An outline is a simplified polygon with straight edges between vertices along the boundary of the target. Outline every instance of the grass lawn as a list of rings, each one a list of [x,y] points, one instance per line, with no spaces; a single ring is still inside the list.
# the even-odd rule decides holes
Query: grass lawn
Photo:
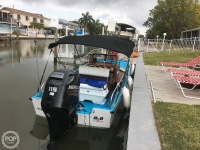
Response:
[[[157,127],[159,134],[160,139],[161,141],[161,145],[163,150],[200,150],[200,105],[192,105],[173,103],[160,102],[156,102],[153,106],[156,122]],[[198,55],[200,56],[200,52],[175,52],[171,53],[165,52],[161,52],[163,53],[144,53],[144,59],[145,65],[157,65],[157,62],[161,61],[182,62],[187,62],[193,59]]]
[[[145,65],[157,65],[157,62],[165,61],[169,62],[167,61],[174,62],[182,62],[184,63],[189,61],[193,59],[198,56],[200,56],[200,51],[196,51],[194,52],[175,52],[167,53],[169,52],[153,53],[144,53],[144,61]]]
[[[180,104],[174,103],[158,102],[155,104],[153,104],[153,107],[156,120],[156,123],[158,130],[161,142],[162,149],[165,150],[200,150],[200,106],[198,105],[194,105]]]

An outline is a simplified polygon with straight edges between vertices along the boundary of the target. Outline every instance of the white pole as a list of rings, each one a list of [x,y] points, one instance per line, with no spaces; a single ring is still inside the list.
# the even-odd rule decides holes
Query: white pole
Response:
[[[102,27],[102,35],[104,35],[104,27]]]
[[[148,38],[147,48],[147,52],[148,52],[149,46],[149,40]]]
[[[163,35],[164,36],[163,39],[162,47],[161,51],[163,51],[164,46],[164,42],[166,34],[165,32]]]
[[[12,50],[12,67],[14,67],[13,58],[13,47]]]
[[[196,37],[195,38],[193,44],[193,52],[194,50],[194,49]]]
[[[104,35],[104,27],[102,27],[102,35]],[[103,53],[103,47],[101,50],[101,53]]]
[[[12,14],[10,18],[11,20],[11,39],[12,37]]]
[[[169,53],[170,53],[172,41],[173,41],[172,38],[170,44]]]
[[[157,48],[158,42],[158,38],[159,36],[158,35],[156,36],[157,38],[156,48]]]
[[[156,103],[155,95],[154,92],[153,87],[152,80],[150,80],[150,84],[152,93],[154,103]]]
[[[140,42],[141,38],[139,38],[138,43],[138,53],[140,50],[140,45],[141,43]]]
[[[82,55],[84,52],[84,45],[82,45]],[[84,28],[82,28],[82,35],[84,35]]]
[[[27,35],[29,35],[29,27],[27,27]]]
[[[68,44],[66,44],[66,57],[69,57],[69,53]],[[65,36],[68,36],[68,27],[66,25],[66,31]]]

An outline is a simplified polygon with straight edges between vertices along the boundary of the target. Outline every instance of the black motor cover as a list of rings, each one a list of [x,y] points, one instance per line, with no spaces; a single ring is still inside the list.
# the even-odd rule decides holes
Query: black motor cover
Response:
[[[42,109],[46,116],[49,126],[50,137],[50,141],[55,141],[66,132],[66,130],[69,124],[70,116],[74,116],[75,111],[77,106],[79,102],[79,91],[80,81],[78,75],[76,75],[73,71],[66,69],[62,69],[52,72],[52,73],[47,80],[41,104]]]

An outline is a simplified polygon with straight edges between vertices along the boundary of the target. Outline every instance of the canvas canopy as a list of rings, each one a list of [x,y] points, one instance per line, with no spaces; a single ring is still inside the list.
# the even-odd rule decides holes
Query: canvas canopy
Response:
[[[135,45],[133,41],[126,39],[112,36],[94,35],[86,35],[82,36],[69,36],[62,38],[56,42],[55,43],[51,43],[48,48],[51,49],[59,45],[60,44],[76,44],[89,46],[93,46],[110,50],[125,54],[128,57],[130,57],[133,51],[133,49]]]

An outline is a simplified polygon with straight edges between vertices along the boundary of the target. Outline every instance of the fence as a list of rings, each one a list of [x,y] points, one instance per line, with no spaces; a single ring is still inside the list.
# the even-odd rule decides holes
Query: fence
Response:
[[[26,29],[19,29],[20,34],[27,35],[28,34]]]
[[[149,52],[160,52],[165,51],[169,52],[182,51],[200,51],[200,37],[193,37],[193,38],[175,39],[171,40],[159,39],[141,39],[141,37],[138,41],[138,51]]]

